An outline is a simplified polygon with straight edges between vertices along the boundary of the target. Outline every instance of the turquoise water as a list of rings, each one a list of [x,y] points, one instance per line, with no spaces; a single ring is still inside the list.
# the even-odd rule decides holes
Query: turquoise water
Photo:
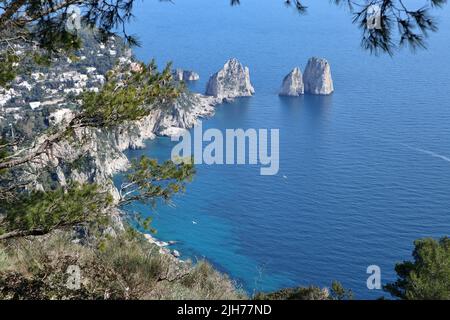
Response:
[[[155,213],[136,204],[133,209],[155,216],[154,224],[161,239],[179,241],[175,247],[186,258],[206,258],[239,282],[247,291],[277,289],[282,287],[314,284],[327,287],[335,278],[354,291],[357,298],[376,298],[384,293],[379,290],[367,290],[367,266],[374,264],[381,266],[383,284],[394,279],[394,263],[410,257],[413,239],[448,235],[450,228],[450,58],[450,9],[439,12],[442,31],[429,40],[429,50],[413,54],[406,50],[393,58],[371,56],[359,47],[359,34],[348,13],[324,1],[309,1],[309,15],[299,16],[282,5],[282,1],[245,0],[243,6],[231,8],[226,0],[177,0],[175,4],[150,1],[137,4],[135,21],[131,25],[131,31],[139,36],[143,46],[135,51],[138,57],[145,60],[155,57],[160,65],[173,60],[175,66],[195,70],[202,78],[190,88],[203,93],[209,75],[218,70],[232,56],[249,66],[257,95],[219,106],[215,117],[203,122],[204,128],[280,128],[280,173],[275,176],[259,176],[259,166],[197,166],[197,175],[185,194],[175,197],[173,206],[159,206]],[[297,64],[303,71],[309,56],[323,56],[331,62],[336,92],[328,97],[281,98],[276,95],[284,76]],[[168,158],[173,144],[167,137],[148,142],[146,150],[128,152],[131,157],[145,154],[164,160]]]

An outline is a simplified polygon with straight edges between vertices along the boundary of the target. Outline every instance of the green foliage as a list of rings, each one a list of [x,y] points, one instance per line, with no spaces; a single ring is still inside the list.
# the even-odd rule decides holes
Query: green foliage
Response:
[[[190,272],[180,279],[178,287],[179,293],[175,291],[176,295],[172,295],[171,299],[177,299],[182,298],[187,295],[192,299],[210,299],[214,300],[241,299],[247,299],[246,294],[237,286],[235,282],[230,280],[227,275],[222,274],[215,270],[213,266],[209,263],[207,261],[201,260],[194,265]]]
[[[397,281],[387,284],[383,289],[395,297],[408,300],[450,300],[450,238],[444,237],[438,241],[430,238],[421,239],[414,242],[415,248],[413,252],[413,261],[405,261],[396,265],[395,270],[398,277]]]
[[[4,226],[4,233],[13,232],[29,232],[45,233],[57,228],[61,228],[83,222],[99,220],[104,214],[104,210],[112,204],[112,198],[110,194],[106,192],[102,192],[96,184],[85,184],[83,185],[73,184],[66,188],[60,187],[55,190],[49,191],[35,191],[20,193],[17,198],[11,201],[3,202],[0,208],[5,217],[1,224]]]
[[[18,299],[37,300],[46,299],[50,300],[57,299],[125,299],[126,289],[118,280],[116,273],[110,268],[101,263],[92,249],[73,244],[71,234],[58,232],[43,239],[36,238],[30,241],[19,240],[10,242],[6,250],[9,267],[4,270],[0,270],[0,299]],[[82,283],[80,290],[72,290],[67,287],[68,276],[67,271],[69,266],[77,265],[81,270],[81,277]],[[108,297],[104,296],[108,293]]]
[[[177,164],[171,161],[166,161],[160,165],[157,160],[142,156],[140,159],[132,161],[131,168],[120,191],[122,198],[121,204],[127,204],[133,201],[139,201],[153,205],[156,205],[156,200],[161,199],[168,202],[175,193],[185,192],[186,182],[190,181],[195,173],[195,169],[193,163],[186,163],[182,162]]]
[[[120,237],[115,239],[111,239],[105,243],[103,250],[99,253],[99,260],[110,266],[117,272],[130,289],[130,298],[137,298],[150,290],[163,275],[167,272],[170,267],[170,261],[158,253],[158,249],[150,245],[139,237],[134,238]]]
[[[287,288],[273,292],[269,293],[257,293],[254,297],[255,300],[328,300],[330,299],[328,290],[324,289],[314,286],[305,287]]]
[[[92,92],[85,92],[82,96],[82,114],[80,118],[87,124],[85,125],[108,127],[117,125],[127,121],[131,121],[138,120],[144,117],[157,105],[160,107],[176,98],[181,93],[181,88],[176,86],[172,80],[171,67],[169,63],[162,72],[158,72],[155,62],[153,60],[149,65],[141,64],[141,69],[133,71],[127,70],[115,70],[110,73],[107,82],[102,89],[98,93]]]
[[[93,157],[89,155],[84,154],[82,155],[81,155],[69,164],[70,170],[76,170],[80,172],[83,172],[89,169],[89,166],[93,164],[91,163],[95,160],[94,159]]]
[[[8,155],[8,142],[5,140],[0,138],[0,160],[6,158]]]
[[[134,232],[124,233],[102,242],[102,250],[98,250],[99,244],[104,238],[92,240],[87,247],[72,243],[73,237],[70,232],[57,232],[47,235],[45,239],[37,238],[26,241],[19,239],[11,242],[4,248],[0,242],[0,299],[236,299],[244,297],[227,277],[217,272],[205,261],[194,265],[187,262],[182,263],[168,254],[159,254],[159,248],[145,241],[142,235]],[[81,288],[77,290],[69,290],[66,286],[68,274],[66,272],[69,265],[79,266],[81,273]]]
[[[333,281],[331,287],[331,295],[332,299],[337,300],[352,300],[354,296],[353,297],[353,292],[349,289],[345,289],[341,283],[337,281]]]
[[[0,272],[8,268],[9,264],[8,263],[8,256],[5,250],[1,245],[0,247]]]
[[[9,49],[8,51],[2,54],[0,54],[0,87],[5,86],[13,80],[17,75],[17,69],[16,65],[19,61],[19,57],[13,52]]]
[[[157,230],[152,227],[153,218],[151,216],[147,217],[144,218],[142,215],[138,214],[136,215],[129,215],[131,219],[129,220],[133,220],[134,218],[134,221],[138,227],[143,228],[141,229],[145,232],[149,232],[155,234],[157,233]]]
[[[49,149],[51,145],[65,139],[70,141],[76,129],[83,127],[93,127],[105,129],[117,126],[125,122],[137,120],[149,114],[153,108],[161,108],[177,96],[182,88],[176,86],[172,80],[171,68],[169,64],[162,72],[158,72],[156,65],[153,60],[149,65],[141,64],[140,68],[133,70],[117,68],[110,73],[107,83],[98,93],[92,92],[86,92],[82,97],[81,110],[67,126],[56,131],[46,133],[53,138],[44,142],[43,146]],[[87,185],[82,187],[82,192],[74,192],[78,187],[71,187],[67,190],[61,188],[51,191],[19,192],[14,202],[5,202],[1,209],[7,218],[1,223],[4,232],[15,232],[19,235],[27,235],[30,230],[39,233],[45,233],[55,228],[72,225],[89,220],[87,212],[92,211],[93,216],[106,205],[104,196],[94,184],[91,188]],[[135,200],[155,204],[158,198],[168,201],[172,195],[185,189],[185,181],[191,178],[194,172],[193,166],[189,164],[175,164],[169,161],[160,165],[155,161],[144,157],[138,161],[133,162],[132,169],[127,176],[130,183],[126,191],[128,197],[122,199],[125,204]],[[34,158],[32,155],[23,160],[14,161],[12,169],[16,169]],[[87,159],[76,159],[71,169],[84,166]],[[31,127],[27,129],[32,135],[34,121],[31,121]],[[145,227],[150,228],[149,221],[144,221]],[[10,168],[0,160],[0,166]]]
[[[51,56],[53,54],[70,53],[80,48],[82,44],[81,39],[78,34],[67,31],[65,27],[66,17],[61,15],[38,24],[31,29],[32,38],[38,41],[40,47]]]
[[[302,287],[288,288],[284,288],[280,290],[273,292],[268,293],[260,292],[256,293],[254,297],[255,300],[353,300],[353,295],[352,291],[344,288],[340,282],[333,281],[331,286],[330,291],[326,288],[323,289],[319,287],[315,286]]]
[[[32,57],[33,60],[36,65],[48,67],[51,65],[51,56],[47,55],[49,54],[44,54],[34,53]]]

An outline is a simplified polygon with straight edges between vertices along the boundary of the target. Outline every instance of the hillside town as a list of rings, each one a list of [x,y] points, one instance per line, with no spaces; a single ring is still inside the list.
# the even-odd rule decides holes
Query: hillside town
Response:
[[[0,135],[12,137],[17,130],[27,135],[27,125],[32,126],[34,131],[40,127],[44,128],[52,124],[60,122],[70,111],[77,107],[77,96],[86,90],[97,92],[106,80],[106,72],[118,64],[134,64],[131,49],[127,48],[120,38],[110,37],[104,45],[96,42],[92,34],[86,33],[83,37],[84,46],[72,56],[54,59],[49,66],[36,65],[31,72],[21,74],[7,87],[0,87]],[[15,54],[23,55],[26,49],[15,46]]]

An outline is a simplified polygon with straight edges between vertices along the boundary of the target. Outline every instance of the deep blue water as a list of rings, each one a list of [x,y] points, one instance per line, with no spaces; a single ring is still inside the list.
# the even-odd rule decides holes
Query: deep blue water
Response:
[[[366,266],[374,264],[381,266],[383,284],[394,279],[394,263],[410,258],[414,238],[448,236],[450,228],[450,40],[450,10],[440,11],[441,32],[434,34],[429,42],[429,50],[413,54],[406,50],[393,57],[373,57],[359,47],[359,33],[347,12],[332,5],[327,1],[309,1],[309,15],[301,16],[283,6],[282,1],[244,0],[242,6],[230,8],[228,0],[176,0],[175,4],[150,1],[139,3],[131,30],[140,37],[143,46],[136,50],[137,57],[146,60],[155,57],[160,65],[172,60],[175,66],[200,72],[201,80],[191,86],[194,91],[203,92],[209,76],[223,66],[227,59],[234,56],[249,67],[257,95],[219,106],[215,117],[203,122],[204,128],[280,128],[280,173],[276,176],[259,176],[259,166],[197,166],[197,175],[185,194],[175,197],[173,206],[161,206],[154,212],[138,205],[133,208],[155,217],[154,225],[160,239],[180,241],[175,247],[182,252],[184,258],[206,258],[239,282],[251,293],[255,290],[274,290],[282,287],[314,284],[327,287],[335,278],[354,291],[357,298],[374,298],[383,295],[383,291],[369,291],[366,287]],[[284,76],[297,64],[303,71],[309,56],[323,56],[331,62],[336,92],[328,97],[281,98],[276,95]],[[168,158],[173,144],[167,137],[148,142],[147,150],[129,151],[130,156],[145,154],[164,160]]]

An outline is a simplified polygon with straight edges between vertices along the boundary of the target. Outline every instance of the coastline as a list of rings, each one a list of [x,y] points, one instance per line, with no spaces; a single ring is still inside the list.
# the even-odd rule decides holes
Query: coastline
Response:
[[[211,96],[207,96],[197,93],[188,91],[182,95],[179,99],[174,102],[171,110],[165,114],[157,110],[144,118],[131,124],[125,129],[116,130],[115,137],[116,145],[119,151],[118,164],[115,169],[111,170],[112,181],[115,176],[125,173],[128,168],[131,159],[124,152],[128,150],[137,150],[146,148],[146,142],[156,139],[158,137],[167,137],[178,136],[183,132],[190,129],[196,125],[200,119],[207,119],[213,117],[217,106],[223,103],[222,99]],[[176,241],[163,241],[149,233],[139,231],[148,242],[158,247],[160,253],[171,257],[181,263],[187,262],[181,258],[182,254],[179,250],[168,248],[176,243]],[[118,189],[113,181],[112,190],[116,200],[118,193]],[[116,160],[112,160],[111,164],[114,164]],[[126,160],[126,163],[123,162],[123,156]],[[123,211],[127,209],[119,209]]]
[[[167,254],[172,256],[177,259],[181,262],[185,262],[180,257],[182,256],[181,255],[179,251],[174,249],[172,250],[168,247],[173,245],[176,244],[176,241],[169,241],[167,242],[159,240],[155,237],[148,233],[142,233],[142,234],[147,241],[152,244],[156,245],[159,249],[159,253],[162,254]]]

